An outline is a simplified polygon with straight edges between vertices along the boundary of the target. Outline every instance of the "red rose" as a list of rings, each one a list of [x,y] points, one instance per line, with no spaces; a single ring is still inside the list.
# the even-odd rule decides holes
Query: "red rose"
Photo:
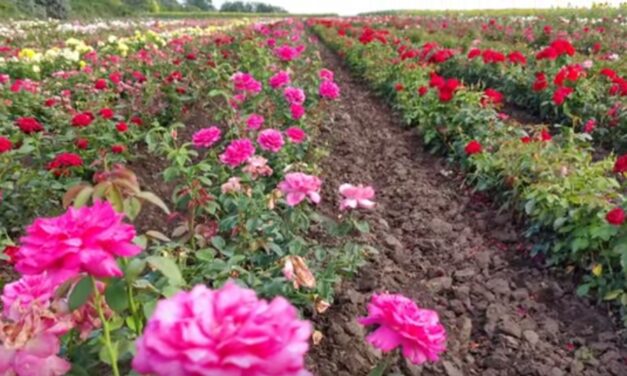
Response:
[[[613,170],[614,173],[622,173],[627,172],[627,153],[623,155],[618,157],[615,163]]]
[[[513,51],[508,55],[508,59],[510,63],[515,64],[526,65],[527,61],[526,58],[521,52],[517,51]]]
[[[544,128],[541,132],[540,137],[542,141],[548,141],[552,140],[552,137],[550,133],[545,129]]]
[[[4,248],[3,253],[5,255],[10,259],[6,262],[12,265],[16,263],[18,255],[19,247],[10,245]]]
[[[11,150],[13,146],[11,142],[8,138],[0,136],[0,154],[7,152]]]
[[[140,117],[136,116],[135,116],[131,118],[130,122],[138,126],[139,126],[143,125],[143,121]]]
[[[71,167],[77,167],[82,165],[83,161],[81,157],[77,154],[64,152],[59,154],[47,165],[47,169],[52,172],[57,176],[67,175],[69,173],[68,169]]]
[[[555,90],[555,91],[553,95],[553,100],[554,104],[558,106],[563,104],[566,98],[571,95],[574,91],[572,88],[568,87],[560,87]]]
[[[625,214],[623,209],[619,207],[618,207],[611,210],[607,213],[606,218],[607,222],[613,225],[620,226],[618,225],[624,224],[623,223],[625,219]]]
[[[503,94],[493,89],[489,88],[484,91],[484,96],[481,100],[481,104],[484,108],[485,107],[491,104],[495,105],[499,105],[502,104],[504,98]]]
[[[481,55],[481,50],[477,48],[474,48],[470,50],[467,56],[468,59],[473,59]]]
[[[57,101],[55,98],[49,98],[44,101],[44,105],[47,107],[52,107],[56,105]]]
[[[527,144],[531,142],[532,141],[531,137],[527,136],[525,136],[520,139],[522,143]]]
[[[112,109],[108,108],[104,108],[99,111],[99,115],[103,118],[106,119],[110,119],[114,116],[114,112]]]
[[[123,153],[126,149],[124,145],[116,144],[111,147],[111,151],[114,153],[118,154]]]
[[[423,96],[427,94],[429,89],[425,86],[421,86],[420,88],[419,86],[418,92],[420,96]]]
[[[94,88],[97,90],[103,90],[107,88],[108,86],[107,82],[106,80],[101,78],[95,81]]]
[[[16,119],[16,124],[24,134],[30,134],[40,132],[44,130],[43,126],[39,122],[37,119],[30,117],[24,117]]]
[[[71,125],[74,127],[85,127],[90,125],[94,119],[93,113],[89,112],[84,112],[82,113],[77,114],[72,118]]]
[[[400,92],[404,90],[404,85],[401,83],[396,83],[394,88],[396,92]]]
[[[468,156],[472,155],[477,154],[482,152],[482,148],[481,144],[477,141],[475,140],[471,140],[465,147],[465,151]]]
[[[109,80],[115,84],[119,84],[122,80],[122,74],[119,72],[113,72],[109,74]]]
[[[83,150],[88,148],[89,144],[89,142],[87,139],[83,138],[80,138],[75,140],[75,146],[79,149]]]
[[[127,131],[128,130],[128,126],[126,122],[120,122],[116,124],[116,128],[118,132],[123,133]]]
[[[604,68],[599,71],[600,74],[605,76],[611,80],[615,79],[617,76],[616,72],[613,70],[609,68]]]
[[[548,84],[546,75],[542,72],[539,72],[535,74],[535,81],[533,84],[533,90],[536,91],[541,91],[547,88]]]

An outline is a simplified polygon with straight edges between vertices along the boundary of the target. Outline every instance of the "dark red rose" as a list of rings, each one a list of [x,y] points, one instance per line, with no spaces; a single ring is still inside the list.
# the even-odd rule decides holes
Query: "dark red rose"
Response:
[[[609,211],[606,216],[606,219],[608,223],[618,226],[624,223],[625,217],[625,213],[623,209],[619,207],[618,207]]]

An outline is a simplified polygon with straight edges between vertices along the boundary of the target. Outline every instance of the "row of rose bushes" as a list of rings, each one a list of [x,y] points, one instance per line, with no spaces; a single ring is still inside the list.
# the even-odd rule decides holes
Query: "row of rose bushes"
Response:
[[[365,27],[357,34],[338,32],[343,26],[332,20],[312,21],[315,31],[327,44],[345,58],[346,63],[403,112],[406,122],[420,129],[427,147],[436,152],[448,154],[451,160],[461,164],[468,173],[467,179],[479,190],[493,192],[503,199],[504,207],[518,210],[526,215],[528,234],[533,240],[532,254],[553,265],[575,266],[586,272],[579,290],[580,294],[596,296],[600,300],[616,301],[623,311],[627,305],[626,283],[627,257],[623,209],[624,199],[620,187],[626,159],[610,157],[595,162],[587,136],[566,129],[553,136],[550,129],[540,126],[522,126],[497,110],[504,100],[502,93],[490,88],[466,87],[455,77],[444,77],[436,72],[436,66],[400,58],[403,51],[392,31]],[[401,45],[407,50],[422,50],[423,42],[412,44],[404,40]]]
[[[308,375],[303,362],[311,341],[320,341],[322,335],[300,317],[295,305],[307,316],[323,315],[332,303],[333,289],[342,276],[352,274],[372,248],[346,240],[346,235],[367,232],[369,226],[351,211],[374,207],[374,191],[369,186],[347,184],[329,188],[340,197],[337,218],[326,217],[314,209],[321,200],[322,183],[315,163],[321,153],[312,142],[330,104],[341,95],[332,72],[323,68],[299,21],[289,21],[236,28],[227,32],[179,33],[167,37],[151,32],[95,44],[72,41],[78,48],[59,47],[65,54],[49,57],[34,49],[22,49],[2,68],[4,107],[0,157],[4,159],[2,215],[14,225],[3,231],[19,235],[21,223],[36,217],[16,244],[7,238],[3,255],[21,277],[3,288],[0,327],[0,373],[22,376],[102,373],[168,375],[185,374]],[[436,360],[445,347],[445,332],[435,312],[418,308],[415,303],[399,295],[375,294],[362,324],[379,328],[366,339],[386,352],[399,348],[415,364]],[[143,156],[166,159],[162,177],[174,187],[170,209],[161,198],[140,188],[139,179],[124,163]],[[143,205],[155,204],[168,214],[167,221],[143,233],[129,222],[144,219]],[[387,362],[374,371],[382,375]]]
[[[530,111],[543,119],[571,126],[577,130],[592,134],[595,141],[608,147],[623,151],[627,145],[627,81],[624,68],[617,63],[622,60],[608,58],[608,54],[591,54],[579,52],[571,42],[573,33],[548,30],[542,34],[542,38],[533,38],[530,44],[508,44],[509,37],[493,42],[496,38],[474,39],[467,36],[460,37],[458,32],[477,22],[470,20],[452,20],[451,24],[437,31],[421,28],[422,22],[416,20],[417,26],[403,18],[398,29],[390,29],[396,38],[390,41],[399,51],[398,58],[424,64],[433,64],[442,75],[460,78],[469,83],[488,86],[505,94],[509,102]],[[361,37],[361,26],[354,29],[345,27],[340,31],[345,34]],[[370,22],[361,20],[358,24],[370,28]],[[589,29],[588,33],[601,33]],[[545,45],[538,45],[538,39]],[[612,52],[610,56],[619,56]]]

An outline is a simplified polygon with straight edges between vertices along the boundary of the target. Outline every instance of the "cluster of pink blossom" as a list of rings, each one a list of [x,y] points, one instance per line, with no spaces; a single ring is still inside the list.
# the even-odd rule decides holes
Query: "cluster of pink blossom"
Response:
[[[305,49],[305,45],[300,45],[296,47],[293,47],[287,44],[283,44],[283,45],[274,49],[275,55],[281,60],[287,62],[297,59],[302,53]]]
[[[200,148],[209,148],[219,141],[222,133],[220,129],[216,125],[208,128],[204,128],[196,132],[192,137],[192,142],[195,147]]]
[[[257,81],[251,74],[242,72],[237,72],[231,77],[234,87],[235,91],[242,93],[254,94],[258,94],[262,90],[262,86],[261,82]]]
[[[327,69],[323,69],[319,72],[319,76],[322,80],[319,86],[319,95],[323,98],[331,100],[337,99],[340,95],[340,89],[338,85],[334,81],[334,73]]]

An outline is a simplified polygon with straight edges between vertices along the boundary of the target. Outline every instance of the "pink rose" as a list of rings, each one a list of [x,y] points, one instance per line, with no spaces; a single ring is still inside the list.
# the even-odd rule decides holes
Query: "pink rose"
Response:
[[[333,100],[339,97],[340,95],[340,89],[338,85],[333,82],[328,80],[325,80],[320,83],[319,90],[319,95],[324,98],[328,99]]]
[[[212,290],[203,285],[198,285],[189,292],[182,292],[159,302],[142,335],[136,342],[137,351],[131,367],[139,373],[158,376],[189,375],[304,376],[310,374],[305,369],[304,359],[309,346],[308,342],[312,329],[310,323],[299,319],[299,313],[285,298],[278,297],[269,302],[258,298],[253,290],[240,287],[231,281],[219,289]]]
[[[243,171],[251,175],[254,180],[260,176],[271,176],[273,172],[272,168],[267,165],[267,159],[260,156],[253,156],[248,160],[247,164],[243,169]]]
[[[255,148],[251,140],[245,138],[243,139],[238,139],[231,142],[220,156],[221,162],[233,168],[238,166],[246,162],[255,152]]]
[[[251,114],[247,119],[247,121],[246,121],[248,129],[253,130],[258,130],[264,124],[265,120],[263,116],[258,114]]]
[[[81,273],[86,273],[99,278],[121,277],[123,274],[116,261],[116,257],[131,257],[140,253],[141,249],[133,243],[135,228],[131,225],[123,223],[124,215],[115,211],[109,202],[105,201],[77,209],[71,207],[61,216],[50,218],[39,218],[26,228],[26,235],[21,238],[21,245],[17,257],[16,268],[20,273],[28,275],[40,274],[46,271],[54,283],[62,282]]]
[[[230,177],[223,185],[222,183],[221,189],[222,193],[227,194],[229,193],[240,192],[242,189],[240,182],[240,178],[236,177]]]
[[[192,137],[192,142],[195,147],[200,148],[209,148],[219,141],[221,137],[221,130],[217,126],[213,126],[208,128],[204,128],[196,132]]]
[[[301,119],[304,115],[305,114],[305,110],[303,106],[295,103],[290,106],[290,110],[291,114],[293,120],[297,120]]]
[[[231,80],[233,83],[235,90],[241,92],[247,92],[253,94],[259,93],[262,89],[262,84],[258,81],[256,81],[252,75],[248,73],[241,72],[237,72],[232,76]]]
[[[305,139],[306,138],[306,134],[304,130],[298,127],[289,127],[285,132],[290,142],[297,144],[298,144],[302,143]]]
[[[286,196],[286,201],[289,206],[295,206],[307,198],[313,203],[315,204],[319,203],[320,199],[319,191],[321,187],[321,182],[318,177],[298,172],[293,173],[288,173],[285,177],[283,181],[279,183],[278,187]]]
[[[265,129],[258,134],[257,141],[258,143],[263,150],[269,151],[275,153],[279,152],[284,145],[284,141],[281,132],[275,129]]]
[[[403,356],[415,364],[421,364],[427,361],[435,362],[439,360],[439,356],[446,348],[446,331],[439,321],[438,314],[434,311],[420,308],[411,300],[401,295],[384,293],[373,295],[368,306],[368,316],[358,319],[359,323],[366,326],[375,325],[375,330],[368,335],[366,340],[374,346],[384,352],[389,352],[401,346]]]
[[[369,186],[364,187],[363,185],[354,186],[350,184],[343,184],[339,187],[339,191],[343,198],[340,204],[340,210],[345,210],[348,208],[354,209],[359,207],[367,209],[372,209],[375,204],[373,200],[375,195],[374,189]]]
[[[289,104],[298,104],[302,105],[305,101],[306,97],[304,92],[303,89],[289,86],[291,87],[286,87],[283,92],[284,96],[284,97]]]
[[[270,86],[274,89],[284,86],[290,83],[291,82],[290,77],[288,72],[284,71],[280,71],[271,77],[270,76],[269,82]]]
[[[319,78],[323,80],[334,81],[334,74],[331,70],[323,68],[319,72]]]

